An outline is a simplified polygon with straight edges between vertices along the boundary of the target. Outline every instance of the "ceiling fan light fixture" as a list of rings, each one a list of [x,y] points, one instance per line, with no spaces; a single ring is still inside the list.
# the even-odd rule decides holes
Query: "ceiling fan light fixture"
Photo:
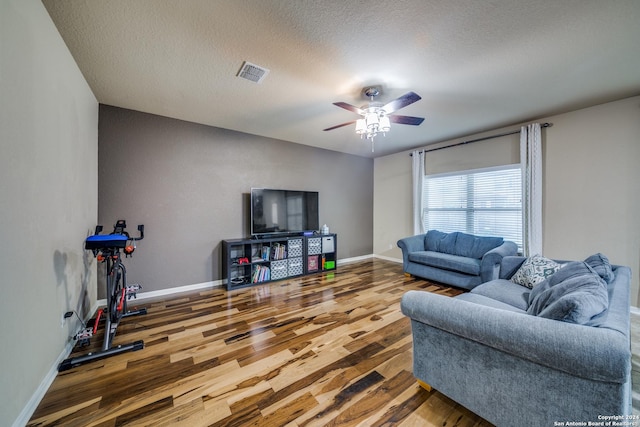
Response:
[[[379,124],[379,120],[378,113],[375,111],[370,111],[365,115],[365,119],[367,130],[375,132],[377,129]]]
[[[395,123],[417,126],[423,122],[424,118],[418,117],[406,116],[393,114],[398,110],[407,106],[421,99],[419,95],[413,92],[409,92],[394,100],[383,105],[378,102],[374,102],[374,98],[380,94],[379,88],[375,87],[368,87],[363,89],[363,94],[370,98],[369,105],[359,108],[345,102],[335,102],[332,104],[355,113],[362,117],[359,119],[324,129],[324,131],[328,131],[349,125],[355,122],[356,126],[355,131],[363,139],[370,140],[372,145],[372,151],[374,151],[374,138],[379,133],[383,133],[383,135],[390,131],[391,117],[393,117]]]
[[[381,116],[379,120],[379,127],[381,132],[385,133],[389,131],[390,131],[390,119],[386,116]]]

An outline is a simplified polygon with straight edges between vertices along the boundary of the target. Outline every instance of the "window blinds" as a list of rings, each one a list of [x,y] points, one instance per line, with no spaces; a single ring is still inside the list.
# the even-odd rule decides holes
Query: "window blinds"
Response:
[[[445,232],[459,231],[480,236],[499,236],[515,242],[522,249],[522,223],[521,172],[520,165],[511,165],[506,167],[460,172],[455,174],[425,175],[423,217],[426,230],[434,229]]]

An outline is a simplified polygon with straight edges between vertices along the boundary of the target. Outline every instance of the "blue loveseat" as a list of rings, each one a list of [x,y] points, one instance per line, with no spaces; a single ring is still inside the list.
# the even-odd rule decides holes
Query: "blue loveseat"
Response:
[[[446,233],[435,230],[430,230],[425,234],[400,239],[397,243],[403,254],[403,268],[405,273],[462,288],[471,289],[480,284],[494,279],[498,277],[500,263],[503,257],[517,254],[517,245],[513,242],[505,241],[500,237],[481,237],[459,232]]]
[[[522,257],[505,257],[501,264],[499,279],[484,283],[471,291],[453,298],[422,291],[409,291],[402,297],[401,310],[411,321],[413,340],[413,369],[416,377],[497,426],[553,426],[568,422],[584,425],[605,421],[608,416],[620,417],[612,420],[624,423],[631,411],[630,290],[631,269],[623,266],[611,266],[606,258],[598,254],[582,262],[567,263],[551,275],[529,288],[512,281],[526,259]]]

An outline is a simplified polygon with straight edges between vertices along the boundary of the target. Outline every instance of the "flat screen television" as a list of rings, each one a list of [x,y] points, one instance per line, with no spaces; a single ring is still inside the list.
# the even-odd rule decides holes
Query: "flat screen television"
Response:
[[[319,230],[318,192],[282,190],[277,189],[251,188],[251,213],[250,224],[252,237],[270,234],[292,234]]]

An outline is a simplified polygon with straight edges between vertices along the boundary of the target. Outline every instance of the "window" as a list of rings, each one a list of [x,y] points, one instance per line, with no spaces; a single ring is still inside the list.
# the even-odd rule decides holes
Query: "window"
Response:
[[[480,236],[499,236],[514,242],[522,249],[522,225],[521,170],[519,164],[496,168],[459,172],[452,174],[426,175],[424,179],[423,208],[423,218],[425,230],[434,229],[445,232],[459,231]]]

